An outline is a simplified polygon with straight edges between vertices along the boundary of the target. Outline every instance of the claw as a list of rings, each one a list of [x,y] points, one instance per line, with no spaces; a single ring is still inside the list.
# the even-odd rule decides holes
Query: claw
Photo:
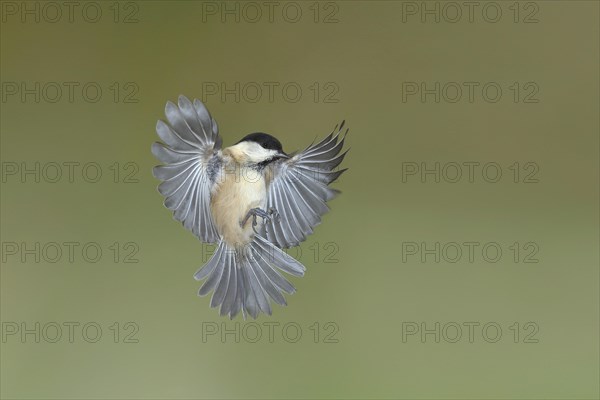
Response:
[[[280,217],[278,212],[273,208],[269,208],[268,212],[263,210],[259,208],[251,208],[248,212],[244,219],[240,222],[240,226],[244,227],[251,215],[252,217],[252,228],[255,233],[258,234],[260,233],[255,229],[258,224],[257,217],[263,218],[263,222],[266,220],[271,220],[272,216],[275,221],[279,221]]]
[[[269,215],[272,216],[273,216],[275,222],[279,222],[280,220],[280,215],[276,209],[272,207],[271,206],[268,210]]]

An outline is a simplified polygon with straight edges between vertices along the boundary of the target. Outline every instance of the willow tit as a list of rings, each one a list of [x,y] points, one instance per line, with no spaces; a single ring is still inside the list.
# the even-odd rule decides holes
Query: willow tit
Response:
[[[162,181],[157,190],[165,197],[165,206],[173,212],[174,218],[190,230],[203,242],[216,244],[215,252],[209,261],[194,274],[196,280],[207,279],[198,291],[201,296],[213,291],[210,307],[220,306],[220,314],[232,318],[240,313],[256,318],[260,312],[271,315],[270,299],[281,305],[287,305],[282,292],[293,294],[296,289],[279,271],[302,277],[306,267],[281,250],[298,245],[311,234],[329,208],[325,203],[334,198],[339,192],[329,187],[345,170],[333,171],[342,161],[347,151],[340,154],[346,135],[338,141],[344,122],[321,141],[296,154],[287,155],[278,139],[265,133],[254,133],[246,136],[234,145],[221,149],[222,142],[216,123],[202,102],[180,96],[177,105],[167,101],[165,112],[169,124],[159,120],[156,127],[158,135],[165,144],[157,142],[152,145],[152,152],[164,165],[155,167],[153,171],[155,177]]]

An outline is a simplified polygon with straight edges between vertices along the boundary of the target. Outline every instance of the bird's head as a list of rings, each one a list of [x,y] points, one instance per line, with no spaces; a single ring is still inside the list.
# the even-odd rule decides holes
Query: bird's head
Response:
[[[283,150],[280,141],[271,135],[264,133],[258,132],[247,135],[234,145],[228,148],[229,153],[235,158],[237,162],[254,166],[263,167],[277,160],[290,158]]]

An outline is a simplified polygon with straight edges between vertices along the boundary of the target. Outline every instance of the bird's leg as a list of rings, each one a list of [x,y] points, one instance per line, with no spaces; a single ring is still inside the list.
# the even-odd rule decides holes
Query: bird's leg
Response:
[[[268,212],[263,210],[259,208],[253,208],[249,210],[244,219],[240,222],[240,226],[243,227],[251,216],[253,217],[252,224],[252,228],[255,233],[258,234],[256,229],[257,223],[257,217],[263,218],[263,222],[266,220],[270,220],[273,215],[277,219],[279,218],[279,214],[277,212],[274,208],[270,208]]]

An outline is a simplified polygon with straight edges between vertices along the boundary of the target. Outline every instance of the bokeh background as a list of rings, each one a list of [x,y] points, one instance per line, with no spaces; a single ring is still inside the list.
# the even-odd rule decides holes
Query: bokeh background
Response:
[[[205,14],[209,10],[244,6],[237,2],[143,1],[126,3],[98,2],[103,14],[97,23],[86,22],[81,13],[85,2],[75,10],[73,23],[65,15],[53,24],[54,10],[40,8],[40,23],[3,4],[1,47],[1,156],[3,165],[63,162],[99,163],[104,176],[96,183],[87,183],[77,168],[72,184],[64,176],[58,183],[6,176],[1,187],[2,243],[98,243],[104,254],[98,263],[86,262],[77,250],[72,264],[64,254],[57,263],[12,254],[4,247],[1,271],[1,316],[5,336],[1,344],[1,396],[8,399],[67,398],[599,398],[598,152],[599,148],[599,7],[596,1],[542,1],[517,4],[520,13],[515,24],[513,2],[497,2],[503,13],[499,23],[485,22],[478,7],[473,21],[435,22],[403,13],[403,2],[382,1],[296,2],[303,14],[296,24],[282,17],[283,2],[278,5],[270,23],[262,2],[263,18],[252,24],[253,9],[236,17]],[[252,131],[266,131],[280,138],[287,151],[302,148],[345,118],[350,129],[348,171],[335,186],[343,192],[313,236],[301,248],[307,276],[292,280],[298,289],[285,308],[274,306],[274,316],[258,318],[263,336],[257,343],[230,335],[201,336],[206,326],[243,330],[250,321],[221,319],[206,299],[195,296],[199,284],[191,278],[208,250],[173,219],[163,205],[150,169],[157,164],[150,152],[156,120],[163,117],[164,104],[181,94],[206,99],[227,146]],[[462,162],[500,163],[504,177],[497,183],[487,183],[477,174],[474,182],[422,182],[418,176],[402,180],[402,162]],[[498,82],[504,92],[497,103],[486,102],[477,89],[474,101],[420,101],[418,95],[402,102],[402,82]],[[410,256],[403,262],[402,243],[469,242],[499,242],[504,256],[496,263],[486,262],[478,252],[473,263],[464,258],[454,263]],[[71,344],[65,327],[58,343],[6,334],[12,323],[33,328],[35,323],[96,322],[104,331],[100,341],[88,344],[77,329]],[[278,89],[272,102],[265,94],[257,101],[205,93],[213,83],[294,83],[303,89],[298,102],[287,101]],[[417,324],[480,323],[470,344],[466,327],[457,343],[417,335],[402,337],[406,321]],[[56,103],[10,94],[12,83],[78,82],[73,103],[66,94]],[[536,103],[514,102],[509,86],[533,81],[539,89]],[[536,163],[538,183],[514,183],[509,165]],[[509,245],[535,242],[539,263],[514,261]],[[501,339],[491,344],[482,337],[481,326],[490,321],[503,327]],[[80,88],[90,81],[104,89],[98,103],[84,100]],[[296,344],[284,339],[280,327],[293,322],[303,330]],[[133,183],[122,183],[128,161],[139,167]],[[134,343],[124,343],[127,321],[138,327]],[[272,343],[267,339],[269,322],[279,323]],[[124,257],[137,247],[136,263],[124,263]],[[417,3],[417,7],[444,7],[442,2]],[[109,328],[120,323],[118,344]],[[517,344],[510,326],[520,323]],[[115,263],[112,243],[122,248]],[[114,184],[114,162],[122,173]],[[523,23],[532,12],[538,23]],[[532,342],[523,338],[535,329]],[[315,322],[320,334],[315,343]]]

